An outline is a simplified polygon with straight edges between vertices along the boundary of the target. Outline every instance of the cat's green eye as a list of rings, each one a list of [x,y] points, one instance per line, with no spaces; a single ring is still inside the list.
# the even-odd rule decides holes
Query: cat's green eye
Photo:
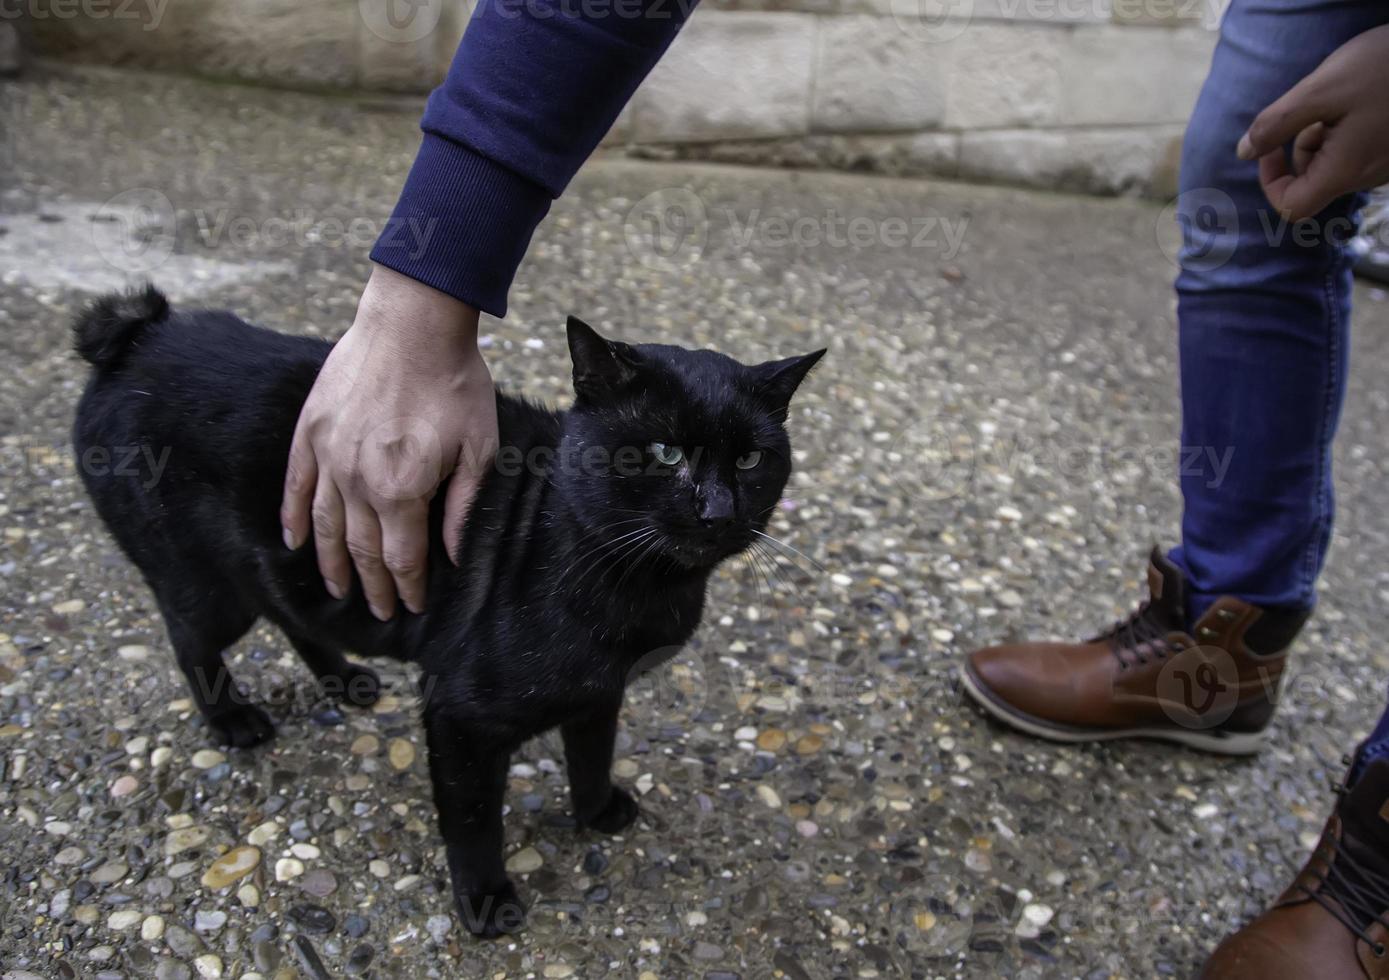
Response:
[[[658,442],[650,444],[650,451],[657,461],[666,466],[676,466],[685,458],[682,448],[678,446],[671,446]]]
[[[755,450],[737,458],[735,464],[738,469],[746,470],[754,468],[761,462],[763,454],[761,450]]]

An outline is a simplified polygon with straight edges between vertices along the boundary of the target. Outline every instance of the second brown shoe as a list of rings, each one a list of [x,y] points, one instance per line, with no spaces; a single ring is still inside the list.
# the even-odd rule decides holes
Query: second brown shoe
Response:
[[[965,691],[990,715],[1028,734],[1068,743],[1124,738],[1157,738],[1230,755],[1257,752],[1275,709],[1288,649],[1310,611],[1263,609],[1232,597],[1221,598],[1188,630],[1186,619],[1187,587],[1180,570],[1155,548],[1149,563],[1149,599],[1130,616],[1095,638],[1079,643],[1027,643],[995,646],[971,653],[961,672]]]
[[[1312,855],[1288,889],[1262,915],[1223,941],[1203,968],[1197,980],[1389,980],[1389,759],[1366,760],[1359,753],[1338,789],[1339,800]]]

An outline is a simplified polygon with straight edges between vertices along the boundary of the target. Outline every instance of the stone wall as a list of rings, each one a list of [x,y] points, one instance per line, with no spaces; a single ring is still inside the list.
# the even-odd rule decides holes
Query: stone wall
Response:
[[[933,175],[1110,193],[1170,194],[1181,134],[1213,49],[1216,0],[706,0],[610,133],[607,146],[641,155]],[[168,69],[295,87],[425,92],[442,76],[471,11],[462,0],[24,0],[22,28],[38,54],[110,64]]]

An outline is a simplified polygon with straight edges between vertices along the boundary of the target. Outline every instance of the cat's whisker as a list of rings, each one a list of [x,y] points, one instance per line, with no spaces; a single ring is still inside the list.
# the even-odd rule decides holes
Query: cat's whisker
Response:
[[[750,548],[750,553],[756,557],[759,567],[764,570],[769,586],[771,586],[774,576],[778,582],[785,582],[782,578],[776,575],[779,571],[773,553],[769,552],[761,541],[756,541]]]
[[[639,527],[625,532],[614,538],[606,538],[601,541],[593,548],[585,552],[573,561],[570,566],[570,570],[590,556],[640,533],[644,529]],[[583,540],[587,540],[590,535],[585,535]]]
[[[561,582],[569,580],[572,572],[584,561],[594,555],[599,555],[585,572],[585,575],[597,565],[608,551],[650,529],[644,526],[626,532],[613,539],[606,539],[571,562],[563,574],[558,577]]]
[[[791,577],[789,573],[781,563],[784,561],[799,571],[804,572],[801,567],[783,556],[769,552],[763,552],[765,558],[770,562],[771,566],[779,581],[799,599],[801,595],[801,588]]]
[[[771,577],[768,573],[765,564],[765,555],[757,548],[752,548],[749,553],[755,567],[761,579],[766,585],[766,605],[779,614],[780,610],[776,598],[776,591]]]
[[[811,563],[817,571],[824,573],[826,569],[823,565],[800,550],[773,536],[754,529],[754,533],[786,552],[797,556]]]
[[[763,604],[763,581],[754,549],[750,548],[740,554],[744,567],[751,571],[755,595],[757,599],[759,606]],[[770,605],[771,601],[769,596],[766,603]]]
[[[630,541],[624,543],[620,548],[616,548],[606,554],[591,566],[582,578],[586,578],[591,574],[596,578],[618,567],[624,560],[633,554],[658,533],[655,528],[647,528],[646,533]]]
[[[782,605],[778,599],[772,577],[767,572],[764,566],[767,556],[760,547],[753,547],[749,553],[760,576],[766,583],[767,600],[766,604],[771,610],[782,632],[789,635],[789,631],[783,611]]]
[[[627,578],[654,550],[658,549],[661,543],[661,537],[653,531],[653,535],[648,537],[646,546],[624,572],[614,587],[615,591],[619,590]]]

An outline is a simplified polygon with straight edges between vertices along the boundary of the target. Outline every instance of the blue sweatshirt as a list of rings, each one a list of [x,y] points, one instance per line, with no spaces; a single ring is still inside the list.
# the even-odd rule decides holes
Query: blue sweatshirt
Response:
[[[431,94],[421,124],[425,136],[390,223],[372,250],[371,259],[496,316],[504,316],[508,289],[537,224],[602,138],[638,86],[675,37],[697,0],[480,0],[443,84]],[[410,230],[427,228],[431,231],[423,248],[424,235]]]

